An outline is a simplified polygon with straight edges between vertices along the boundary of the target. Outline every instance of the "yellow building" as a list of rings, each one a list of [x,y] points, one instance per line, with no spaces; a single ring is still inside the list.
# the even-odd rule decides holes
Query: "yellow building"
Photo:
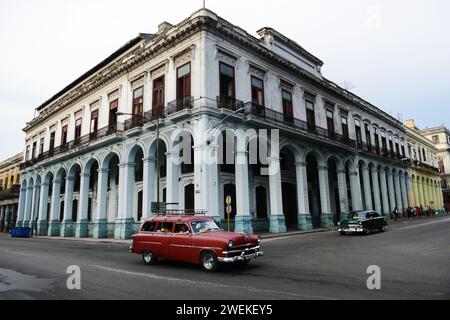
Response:
[[[414,207],[431,208],[435,210],[443,210],[444,204],[442,190],[442,180],[438,164],[437,155],[437,148],[431,141],[421,134],[420,130],[415,125],[414,120],[407,120],[405,124],[406,126],[406,131],[405,135],[407,143],[408,152],[411,160],[411,168],[410,166],[412,181],[411,200],[410,206]]]
[[[19,201],[20,185],[20,165],[23,160],[23,154],[20,153],[4,161],[0,162],[0,232],[8,232],[11,227],[15,225]]]

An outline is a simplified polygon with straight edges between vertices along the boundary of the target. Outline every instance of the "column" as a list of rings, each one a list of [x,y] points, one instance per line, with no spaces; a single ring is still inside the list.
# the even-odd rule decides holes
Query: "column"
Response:
[[[358,210],[363,210],[362,199],[361,188],[360,184],[359,171],[359,166],[356,166],[355,170],[353,172],[349,172],[350,180],[350,185],[352,197],[352,204],[353,210],[357,211]]]
[[[219,173],[218,158],[219,146],[210,146],[210,148],[206,150],[207,153],[210,157],[210,161],[206,162],[206,166],[209,178],[209,186],[206,190],[208,197],[207,205],[206,209],[207,209],[210,216],[214,217],[217,221],[221,221],[220,212],[219,200],[220,190],[220,184]]]
[[[421,178],[419,179],[418,177],[417,183],[419,199],[420,204],[419,207],[425,207],[425,199],[423,189],[423,182]]]
[[[53,182],[52,194],[51,203],[51,214],[49,226],[48,231],[48,236],[52,237],[59,236],[61,228],[60,223],[60,208],[61,204],[60,200],[61,178],[55,178]]]
[[[309,207],[308,187],[307,180],[307,162],[298,162],[296,165],[297,194],[298,212],[298,229],[304,231],[313,229],[311,213]]]
[[[398,173],[394,173],[394,178],[395,192],[396,206],[400,213],[401,213],[403,206],[401,193],[400,180]]]
[[[0,232],[4,231],[5,232],[9,232],[9,228],[12,214],[12,206],[5,206],[4,215],[4,229],[0,229]]]
[[[363,182],[364,186],[364,192],[366,207],[365,209],[368,210],[373,210],[372,198],[370,180],[370,176],[369,169],[366,165],[363,169],[362,167]]]
[[[32,201],[31,218],[28,227],[33,228],[33,235],[34,233],[34,228],[36,227],[35,223],[38,218],[38,211],[40,207],[39,198],[40,189],[40,185],[36,182],[33,188],[32,197]]]
[[[13,228],[15,222],[14,219],[14,215],[16,208],[15,210],[15,205],[11,205],[10,211],[9,215],[6,215],[5,223],[5,227],[4,229],[7,234],[9,232],[11,228]]]
[[[236,184],[236,207],[237,213],[235,219],[235,232],[253,233],[252,220],[250,213],[249,184],[248,161],[247,152],[243,151],[238,151],[236,154],[235,174]],[[276,229],[272,230],[272,216],[271,218],[271,232],[277,232]],[[278,214],[274,211],[271,211],[271,215],[273,213]]]
[[[396,195],[394,187],[394,180],[393,175],[391,171],[388,171],[387,177],[388,185],[389,198],[390,206],[390,217],[393,218],[394,218],[393,212],[396,206],[397,206],[396,201]]]
[[[412,183],[412,178],[409,176],[407,176],[406,178],[405,176],[407,194],[408,202],[408,206],[412,208],[416,207],[415,206],[415,197],[413,188]]]
[[[134,172],[134,163],[128,163],[120,165],[119,178],[119,216],[115,223],[115,239],[130,239],[133,233],[133,226],[134,222],[133,213],[133,200],[134,184],[133,186],[134,178],[133,180]]]
[[[88,216],[88,208],[89,194],[89,190],[90,172],[85,172],[80,174],[80,195],[78,203],[78,212],[77,216],[78,218],[76,223],[75,234],[76,238],[85,238],[89,236],[89,232],[88,223],[89,225]]]
[[[400,179],[401,186],[402,200],[402,207],[406,209],[409,205],[408,204],[408,193],[407,188],[406,177],[405,176],[401,176]]]
[[[179,155],[174,153],[166,153],[167,163],[166,192],[167,203],[177,203],[174,205],[170,205],[168,209],[178,209],[179,197],[179,182],[178,180],[180,176],[180,162]]]
[[[19,204],[19,206],[18,211],[16,224],[18,228],[22,226],[22,222],[24,218],[24,214],[26,199],[26,188],[22,187],[20,189]]]
[[[380,186],[379,182],[378,169],[374,167],[373,167],[371,172],[372,178],[373,190],[375,206],[375,211],[380,214],[382,214],[382,206],[381,201]]]
[[[437,211],[439,208],[438,204],[438,199],[437,188],[436,184],[433,184],[433,191],[434,203],[434,207]]]
[[[108,226],[106,209],[107,207],[107,189],[108,183],[109,169],[98,169],[98,191],[97,193],[98,201],[95,214],[94,223],[93,233],[93,237],[97,239],[102,238],[107,238],[108,233],[107,224]]]
[[[423,185],[424,201],[424,207],[429,207],[430,201],[428,191],[428,184],[426,180],[424,182],[423,180]]]
[[[439,207],[441,211],[442,210],[444,209],[443,206],[444,205],[443,190],[441,184],[439,184],[438,187],[438,198],[440,199],[439,203]]]
[[[29,223],[31,219],[32,202],[33,190],[33,186],[28,186],[27,188],[26,195],[25,208],[23,220],[21,226],[25,227],[29,226]]]
[[[0,232],[3,232],[5,227],[5,223],[6,217],[5,213],[4,206],[1,206],[0,209]]]
[[[338,170],[337,172],[338,186],[339,195],[340,209],[341,213],[339,219],[340,220],[346,219],[348,216],[349,210],[348,197],[347,190],[346,171],[344,170]]]
[[[40,192],[40,204],[39,208],[38,221],[37,232],[39,236],[46,236],[48,232],[47,213],[48,215],[48,201],[49,187],[49,183],[44,181],[41,185]]]
[[[331,211],[330,189],[329,187],[328,166],[318,166],[319,176],[320,199],[321,203],[321,227],[325,228],[329,228],[334,227],[333,215]]]
[[[156,158],[144,158],[143,161],[143,204],[142,202],[143,208],[143,214],[142,218],[144,219],[148,218],[152,216],[151,207],[151,203],[155,202],[155,197],[157,173],[156,168]]]
[[[64,216],[63,221],[61,224],[61,229],[60,233],[62,237],[73,237],[73,222],[72,218],[73,208],[73,203],[74,181],[74,177],[69,175],[66,179],[65,193],[64,204]]]
[[[389,205],[389,199],[387,182],[386,177],[386,171],[382,168],[379,174],[380,174],[380,178],[381,186],[380,184],[381,191],[382,205],[383,209],[382,213],[384,217],[390,218],[390,213],[391,211]]]
[[[418,186],[417,177],[413,180],[413,185],[414,199],[414,203],[413,207],[420,207],[420,199],[418,190]]]

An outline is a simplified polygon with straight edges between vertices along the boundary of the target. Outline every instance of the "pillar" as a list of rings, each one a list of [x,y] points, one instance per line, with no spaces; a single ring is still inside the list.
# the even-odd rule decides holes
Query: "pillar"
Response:
[[[413,183],[414,202],[413,208],[414,207],[420,207],[420,199],[418,190],[418,186],[417,177],[413,180],[412,184]]]
[[[429,207],[430,205],[430,199],[428,190],[429,186],[429,183],[425,180],[423,184],[424,195],[425,201],[425,207]]]
[[[0,209],[0,232],[3,232],[5,227],[6,216],[5,213],[4,206],[1,206]]]
[[[33,191],[33,187],[32,185],[27,187],[26,195],[25,208],[23,220],[21,226],[26,227],[28,227],[30,223],[31,218],[32,202]]]
[[[402,207],[406,209],[407,208],[409,207],[408,200],[408,194],[406,178],[403,174],[400,178],[401,189],[402,197]]]
[[[393,212],[396,206],[397,206],[396,201],[396,195],[394,187],[394,179],[393,175],[391,171],[388,171],[387,175],[388,187],[389,196],[390,208],[390,217],[393,218],[394,218]]]
[[[400,180],[398,173],[395,173],[394,176],[395,195],[396,202],[396,206],[400,213],[401,213],[403,206],[401,193]]]
[[[329,187],[328,166],[318,166],[319,176],[319,184],[320,192],[321,210],[322,208],[321,217],[321,227],[325,228],[329,228],[334,227],[333,215],[331,211],[330,189]]]
[[[313,229],[312,220],[311,214],[309,208],[308,185],[307,180],[307,162],[299,162],[295,164],[296,168],[297,191],[298,217],[298,229],[304,231]]]
[[[417,182],[418,188],[418,192],[420,204],[419,207],[425,207],[425,200],[423,188],[423,180],[420,178],[419,177]]]
[[[236,154],[235,174],[236,184],[236,207],[237,213],[235,219],[235,232],[253,233],[252,220],[250,213],[249,179],[248,165],[248,161],[247,152],[243,151],[238,151]],[[277,214],[275,211],[271,211],[271,223],[270,232],[279,232],[275,229],[272,229],[272,213]],[[271,178],[269,175],[269,182]]]
[[[350,172],[349,171],[350,181],[350,185],[352,197],[352,206],[354,211],[363,210],[362,200],[362,196],[360,183],[359,172],[359,166],[357,165],[354,171]]]
[[[39,201],[39,196],[40,186],[36,181],[33,187],[32,194],[31,217],[28,223],[29,224],[25,224],[25,227],[33,228],[33,232],[34,234],[35,223],[38,217],[38,211],[40,206]]]
[[[370,176],[369,169],[366,165],[362,170],[363,180],[364,187],[365,205],[366,206],[365,209],[368,210],[373,210],[372,198],[370,180]]]
[[[16,222],[17,227],[21,227],[22,226],[22,222],[24,218],[24,214],[26,199],[26,195],[27,189],[23,187],[21,187],[20,190],[19,201],[19,205],[17,217]]]
[[[46,236],[48,232],[48,221],[47,217],[48,213],[48,201],[49,187],[49,183],[45,181],[41,184],[40,191],[40,199],[39,203],[40,203],[39,209],[38,220],[37,232],[39,236]]]
[[[133,186],[134,178],[134,163],[128,163],[120,165],[119,178],[119,216],[115,223],[115,239],[130,239],[133,233],[133,226],[134,222],[133,213],[133,200],[134,184]]]
[[[378,169],[374,167],[373,167],[371,172],[372,178],[373,190],[375,206],[375,211],[380,214],[382,214],[382,206],[381,201],[380,186],[379,182]]]
[[[88,217],[88,208],[89,194],[89,190],[90,172],[85,172],[80,175],[80,195],[78,203],[78,210],[76,226],[75,231],[75,236],[78,238],[84,238],[88,237],[89,233],[88,224],[89,224]]]
[[[382,168],[380,172],[379,171],[381,185],[380,183],[380,185],[382,202],[382,208],[383,206],[382,213],[384,217],[390,218],[390,214],[391,210],[389,206],[389,198],[387,182],[386,177],[386,171]]]
[[[337,173],[338,184],[339,200],[340,205],[341,215],[338,220],[341,220],[345,219],[348,217],[349,209],[348,197],[347,188],[346,171],[344,170],[338,170]]]
[[[179,188],[180,166],[180,162],[179,155],[174,153],[167,153],[166,156],[167,163],[166,192],[167,203],[172,203],[175,205],[170,205],[167,209],[178,209],[179,197]]]
[[[61,179],[56,177],[53,182],[52,194],[51,203],[51,214],[49,226],[48,231],[48,236],[52,237],[59,236],[61,231],[60,220],[60,205],[61,205],[60,201]]]
[[[107,214],[106,210],[107,206],[107,191],[108,181],[109,169],[98,169],[98,182],[97,203],[96,211],[94,214],[94,220],[93,237],[97,239],[103,238],[107,238],[108,234],[107,224]]]
[[[408,201],[408,206],[412,208],[416,207],[415,206],[415,197],[413,188],[412,183],[412,179],[410,176],[406,176],[405,178],[406,184],[407,197]]]
[[[73,208],[73,203],[74,181],[74,177],[69,175],[66,179],[65,193],[64,204],[64,216],[63,221],[61,224],[61,229],[60,233],[62,237],[73,237],[73,222],[72,218]]]
[[[142,218],[144,219],[148,218],[152,216],[151,207],[152,202],[157,202],[155,201],[156,187],[157,183],[156,182],[157,177],[156,166],[156,158],[144,158],[143,161],[143,204],[142,202],[143,208],[143,214]]]

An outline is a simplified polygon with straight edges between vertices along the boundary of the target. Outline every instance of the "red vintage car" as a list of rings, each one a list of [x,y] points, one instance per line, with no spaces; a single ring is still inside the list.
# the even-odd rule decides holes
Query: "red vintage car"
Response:
[[[133,236],[133,242],[129,252],[142,255],[144,262],[149,265],[154,264],[159,258],[198,264],[207,272],[212,272],[216,270],[220,263],[248,263],[253,259],[264,255],[260,248],[261,238],[257,235],[248,235],[240,233],[228,232],[223,231],[212,217],[195,214],[177,214],[172,212],[159,214],[152,218],[145,220],[139,233]]]

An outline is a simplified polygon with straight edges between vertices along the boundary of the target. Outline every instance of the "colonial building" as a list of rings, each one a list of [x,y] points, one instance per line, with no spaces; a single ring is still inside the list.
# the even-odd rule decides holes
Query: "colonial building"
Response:
[[[421,130],[421,133],[430,140],[435,145],[437,149],[437,153],[438,165],[440,169],[441,174],[443,183],[442,185],[444,197],[444,201],[446,209],[450,212],[450,130],[443,126],[438,126],[440,127],[429,128]]]
[[[406,120],[406,137],[408,153],[411,154],[411,173],[413,188],[414,200],[411,204],[412,207],[419,207],[443,210],[442,181],[438,164],[437,149],[433,142],[422,135],[420,130],[416,126],[414,120]]]
[[[20,178],[19,169],[20,171],[20,165],[23,160],[23,154],[21,153],[4,161],[0,162],[0,232],[8,232],[15,225],[16,221],[19,200]]]
[[[394,208],[406,208],[413,193],[406,157],[405,129],[402,123],[370,103],[325,78],[321,71],[324,62],[271,27],[260,29],[256,38],[207,9],[201,9],[178,24],[161,23],[156,34],[141,34],[38,107],[36,115],[25,128],[26,137],[18,225],[28,225],[37,218],[39,234],[52,236],[103,237],[129,238],[142,220],[152,214],[151,205],[158,197],[174,209],[204,209],[218,219],[225,219],[225,199],[231,195],[231,216],[235,230],[245,232],[267,230],[278,234],[292,228],[304,230],[332,226],[351,210],[374,209],[388,217]],[[250,156],[254,146],[261,151],[260,141],[269,140],[269,150],[255,159]],[[267,136],[257,134],[259,129],[269,129]]]

